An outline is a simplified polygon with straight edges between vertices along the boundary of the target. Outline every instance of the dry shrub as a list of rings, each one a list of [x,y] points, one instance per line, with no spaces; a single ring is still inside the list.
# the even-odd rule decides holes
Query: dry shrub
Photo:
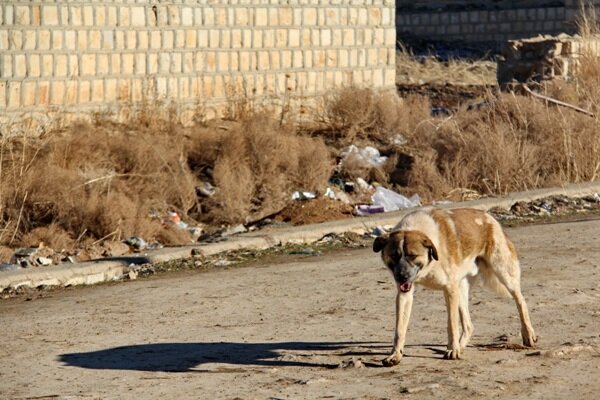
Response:
[[[329,152],[322,140],[301,135],[291,126],[281,126],[266,114],[255,114],[252,118],[248,118],[230,126],[229,130],[213,140],[211,144],[216,153],[212,178],[217,190],[214,196],[204,202],[208,210],[204,218],[215,222],[236,223],[257,220],[280,210],[288,203],[292,192],[297,190],[318,191],[323,190],[331,172],[332,167]],[[196,159],[194,163],[198,165],[208,161]],[[193,154],[200,155],[201,150],[192,150]],[[205,159],[209,156],[201,156]]]
[[[151,240],[162,228],[160,224],[149,221],[151,211],[175,210],[185,215],[195,204],[195,181],[185,162],[183,135],[163,133],[155,128],[134,128],[107,123],[94,125],[77,124],[63,132],[59,132],[42,139],[19,139],[2,141],[2,170],[0,175],[3,191],[0,195],[0,203],[2,207],[1,221],[10,226],[11,235],[3,235],[0,242],[12,244],[33,244],[39,235],[49,237],[58,232],[55,245],[60,247],[67,246],[80,236],[94,240],[105,238],[118,239],[136,234]]]
[[[574,111],[547,105],[537,99],[506,94],[498,97],[487,110],[471,111],[462,110],[449,120],[436,120],[437,126],[425,133],[421,131],[410,137],[410,145],[418,156],[411,173],[409,186],[417,191],[423,198],[431,200],[450,197],[456,188],[472,189],[485,194],[496,195],[516,191],[596,179],[600,168],[600,125],[597,119],[582,116]]]

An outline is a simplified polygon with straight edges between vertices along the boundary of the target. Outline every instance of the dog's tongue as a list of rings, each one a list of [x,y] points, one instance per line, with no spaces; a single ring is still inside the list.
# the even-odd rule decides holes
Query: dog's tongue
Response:
[[[400,291],[405,293],[410,291],[412,287],[412,283],[408,282],[407,282],[400,284],[398,287]]]

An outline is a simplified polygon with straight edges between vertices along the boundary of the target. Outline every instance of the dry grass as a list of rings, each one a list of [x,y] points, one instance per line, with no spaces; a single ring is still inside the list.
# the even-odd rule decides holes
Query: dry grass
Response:
[[[199,219],[216,223],[237,223],[276,211],[286,204],[293,190],[318,190],[324,188],[331,170],[330,154],[321,140],[301,136],[290,126],[279,126],[265,115],[249,115],[222,131],[217,124],[186,129],[167,119],[160,119],[150,110],[144,114],[138,114],[130,124],[115,124],[104,120],[90,124],[77,124],[64,131],[52,133],[42,138],[0,138],[0,244],[12,247],[37,245],[41,240],[54,249],[69,249],[104,240],[116,240],[138,235],[148,241],[157,240],[166,244],[183,244],[193,239],[189,233],[164,224],[150,215],[176,211],[187,223],[196,224]],[[218,188],[215,196],[209,199],[198,197],[196,189],[200,181],[209,181]]]
[[[496,63],[488,60],[481,60],[473,61],[469,60],[453,59],[446,61],[440,61],[434,56],[416,57],[404,46],[400,46],[400,49],[396,53],[396,83],[401,84],[445,84],[447,83],[459,85],[492,85],[496,83]]]

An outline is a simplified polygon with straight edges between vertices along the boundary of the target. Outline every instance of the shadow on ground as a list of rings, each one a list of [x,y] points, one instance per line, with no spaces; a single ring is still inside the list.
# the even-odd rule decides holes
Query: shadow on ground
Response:
[[[338,367],[338,363],[332,364],[302,361],[306,353],[299,357],[287,352],[310,352],[317,356],[337,357],[344,358],[350,353],[356,352],[358,346],[364,354],[375,355],[384,345],[374,342],[290,342],[268,343],[234,343],[222,342],[220,343],[166,343],[146,344],[123,346],[90,352],[63,354],[59,356],[59,360],[69,366],[91,369],[103,369],[149,371],[180,372],[197,371],[197,367],[207,363],[222,363],[238,365],[250,365],[280,367],[289,366],[330,368]]]

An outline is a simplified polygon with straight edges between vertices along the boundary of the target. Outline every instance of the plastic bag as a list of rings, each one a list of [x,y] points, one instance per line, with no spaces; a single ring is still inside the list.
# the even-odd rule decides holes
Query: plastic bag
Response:
[[[421,205],[420,198],[417,193],[409,198],[408,198],[400,194],[388,189],[382,187],[378,187],[372,197],[374,207],[375,206],[382,206],[385,212],[395,211],[404,208],[417,207]]]

